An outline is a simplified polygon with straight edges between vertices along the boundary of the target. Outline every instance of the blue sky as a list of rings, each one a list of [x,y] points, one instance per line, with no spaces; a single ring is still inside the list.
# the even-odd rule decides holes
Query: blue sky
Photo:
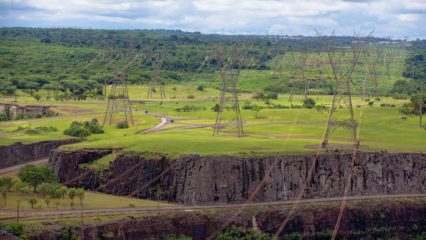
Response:
[[[411,39],[426,38],[426,0],[288,0],[173,0],[31,0],[0,0],[0,26],[45,27],[64,27],[118,29],[179,29],[187,31],[199,31],[204,33],[247,34],[262,34],[315,35],[314,28],[326,36],[335,30],[336,35],[353,35],[354,31],[360,34],[367,34],[374,30],[374,36],[390,36],[394,38],[402,38],[406,36]]]

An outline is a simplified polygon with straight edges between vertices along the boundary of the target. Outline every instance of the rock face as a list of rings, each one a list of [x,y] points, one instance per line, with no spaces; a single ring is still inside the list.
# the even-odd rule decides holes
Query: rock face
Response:
[[[48,157],[51,150],[55,149],[62,145],[75,143],[80,141],[77,139],[67,139],[69,140],[45,141],[27,144],[17,143],[7,146],[0,146],[0,168],[3,168],[20,164],[24,163],[38,159]]]
[[[49,166],[53,169],[55,173],[58,177],[58,181],[67,185],[71,185],[77,187],[83,187],[91,189],[98,187],[99,183],[99,174],[87,168],[81,167],[81,164],[91,163],[95,160],[112,153],[112,149],[98,149],[94,150],[88,149],[83,149],[85,150],[75,152],[57,151],[52,151],[50,157],[49,162]],[[53,158],[56,161],[52,161]]]
[[[157,199],[158,195],[161,199],[190,205],[197,204],[232,203],[244,202],[248,199],[255,201],[275,201],[296,199],[299,194],[304,198],[341,197],[349,178],[352,182],[348,188],[348,195],[366,195],[420,193],[426,193],[426,153],[397,153],[375,152],[359,152],[354,158],[351,153],[337,152],[324,153],[317,155],[286,155],[259,157],[202,156],[184,156],[178,159],[171,160],[165,156],[136,156],[120,155],[110,165],[108,170],[96,171],[78,165],[93,161],[98,156],[87,154],[83,152],[54,153],[51,157],[50,164],[60,176],[60,181],[70,186],[77,186],[112,194]],[[103,156],[105,150],[100,150]]]
[[[84,239],[167,239],[170,235],[179,236],[183,235],[195,240],[204,240],[218,235],[222,231],[218,231],[222,226],[225,231],[229,226],[236,226],[243,232],[249,229],[255,229],[271,237],[277,232],[279,227],[287,216],[288,212],[288,206],[283,209],[257,210],[249,209],[238,213],[234,210],[230,209],[226,211],[214,213],[198,212],[177,212],[156,216],[157,215],[122,220],[98,225],[90,224],[83,227]],[[426,229],[426,210],[424,201],[391,202],[387,201],[351,204],[347,206],[339,228],[337,239],[423,239],[415,237],[424,236]],[[331,239],[331,232],[334,227],[339,210],[339,204],[331,205],[311,207],[302,214],[296,214],[289,218],[289,221],[279,236],[279,239]],[[37,236],[32,235],[30,239],[57,239],[61,229],[55,231],[47,231]],[[74,232],[80,236],[81,232],[77,227]],[[300,213],[304,206],[296,211]]]

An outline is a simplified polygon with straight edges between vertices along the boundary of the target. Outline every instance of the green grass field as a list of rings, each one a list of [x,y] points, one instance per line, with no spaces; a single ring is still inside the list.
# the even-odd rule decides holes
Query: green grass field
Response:
[[[278,152],[299,153],[316,151],[321,143],[325,129],[328,112],[314,109],[263,109],[257,112],[250,110],[242,110],[246,137],[236,137],[232,126],[223,129],[219,135],[214,136],[212,127],[195,128],[200,124],[214,124],[216,115],[212,108],[217,102],[219,91],[211,88],[205,88],[203,92],[196,89],[196,85],[181,84],[166,86],[167,99],[146,100],[147,86],[129,86],[130,98],[134,101],[132,105],[134,113],[135,125],[127,129],[117,129],[113,126],[104,126],[105,134],[93,134],[80,143],[62,147],[66,149],[115,147],[133,151],[157,151],[173,155],[194,153],[214,155],[221,154],[237,154]],[[352,98],[355,108],[355,117],[360,127],[361,150],[413,151],[425,151],[426,141],[426,131],[418,127],[418,118],[413,116],[402,120],[398,110],[405,101],[384,97],[370,106],[358,96]],[[51,106],[60,113],[57,117],[0,122],[0,145],[8,145],[18,141],[26,143],[44,140],[70,138],[62,133],[73,120],[83,121],[95,118],[102,122],[107,101],[101,100],[71,101],[57,102],[52,100],[36,103],[23,94],[17,98],[20,104],[43,104]],[[272,104],[290,106],[289,96],[284,94],[268,103],[253,99],[254,93],[240,93],[240,105],[259,105],[265,107]],[[137,134],[139,131],[153,127],[161,120],[144,112],[146,111],[167,115],[175,121],[167,126],[165,130],[149,134]],[[14,132],[20,126],[30,126],[34,127],[39,126],[55,126],[59,131],[36,135],[28,135],[22,132]],[[337,129],[332,136],[330,144],[350,144],[349,130]],[[330,106],[332,96],[311,95],[318,105]],[[343,119],[347,119],[347,108],[339,108],[336,115]],[[232,122],[233,111],[224,112],[225,123]],[[303,96],[294,96],[293,105],[302,105]],[[188,112],[175,111],[188,105],[194,109]],[[381,104],[395,105],[393,107],[380,107]],[[188,95],[195,96],[191,100]],[[106,165],[101,160],[100,165]]]
[[[20,210],[37,210],[41,211],[50,210],[50,211],[61,210],[80,209],[79,200],[77,199],[72,200],[66,196],[67,197],[56,199],[52,199],[48,207],[45,202],[45,198],[39,195],[22,195],[11,191],[7,196],[6,206],[3,205],[4,202],[1,203],[1,209],[13,210],[16,209],[18,201],[20,201]],[[162,206],[166,206],[170,204],[165,203],[135,198],[117,196],[94,192],[86,191],[83,203],[83,208],[89,209],[112,208],[141,207],[154,207],[159,205]],[[38,200],[33,209],[27,200],[31,198]]]

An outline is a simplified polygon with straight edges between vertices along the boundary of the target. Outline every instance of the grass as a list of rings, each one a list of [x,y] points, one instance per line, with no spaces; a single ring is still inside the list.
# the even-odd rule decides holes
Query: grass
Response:
[[[190,154],[195,153],[212,155],[221,154],[241,154],[277,152],[296,153],[313,152],[322,141],[327,119],[327,112],[314,109],[262,109],[257,113],[251,110],[242,110],[246,137],[237,138],[230,126],[214,137],[212,127],[181,129],[196,124],[211,124],[215,123],[216,113],[211,109],[218,101],[218,90],[208,87],[202,91],[196,90],[197,84],[177,84],[166,87],[167,99],[146,100],[147,85],[129,86],[129,93],[133,103],[135,126],[127,129],[116,129],[114,125],[104,127],[105,134],[95,134],[88,137],[83,142],[62,147],[65,149],[75,149],[87,147],[115,147],[133,151],[155,151],[172,154]],[[412,116],[403,121],[397,109],[408,100],[397,100],[387,97],[375,102],[373,107],[356,95],[353,99],[355,117],[360,123],[360,136],[362,149],[396,151],[423,151],[426,144],[425,131],[418,127],[418,119]],[[83,121],[96,118],[102,122],[106,101],[90,99],[85,101],[67,101],[63,102],[45,101],[38,103],[52,106],[60,115],[55,117],[4,122],[0,122],[0,145],[8,145],[18,141],[26,143],[44,140],[70,138],[62,134],[72,121]],[[278,100],[271,100],[268,104],[261,100],[253,100],[254,93],[240,93],[240,105],[253,104],[266,107],[270,104],[291,106],[288,94],[280,94]],[[147,134],[137,134],[137,132],[154,126],[161,121],[157,118],[144,113],[146,111],[164,114],[175,120],[166,127],[170,130]],[[58,132],[49,132],[38,135],[29,135],[22,132],[14,132],[17,126],[50,126],[58,128]],[[350,144],[350,136],[348,131],[339,129],[332,133],[331,144]],[[310,95],[319,105],[330,106],[333,96]],[[94,163],[96,167],[105,168],[113,157],[109,156]],[[200,110],[187,112],[179,112],[175,110],[186,106],[194,106]],[[21,94],[17,99],[21,104],[36,104]],[[337,110],[336,116],[343,119],[347,113],[346,107]],[[292,104],[302,105],[303,96],[295,95]],[[224,113],[225,122],[232,120],[234,114],[230,111]],[[394,105],[396,107],[379,107],[382,103]],[[187,95],[194,95],[195,99],[188,99]]]
[[[24,195],[14,192],[7,193],[7,202],[5,207],[2,199],[1,204],[1,210],[15,210],[17,206],[18,201],[21,201],[20,206],[20,210],[52,211],[61,210],[80,209],[79,203],[79,199],[75,198],[73,201],[75,205],[71,209],[71,199],[67,197],[58,199],[51,199],[51,202],[48,207],[45,202],[45,198],[39,195]],[[83,201],[83,208],[88,209],[117,208],[125,208],[130,206],[135,207],[152,207],[157,206],[158,202],[148,200],[126,197],[117,196],[94,192],[86,191],[84,200]],[[37,201],[33,209],[27,200],[34,197]],[[168,206],[169,204],[160,202],[160,206]]]

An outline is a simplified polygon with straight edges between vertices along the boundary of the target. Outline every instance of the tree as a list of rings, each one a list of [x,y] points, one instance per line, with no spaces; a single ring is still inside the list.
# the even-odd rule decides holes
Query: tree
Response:
[[[216,105],[212,107],[212,110],[215,112],[219,112],[220,108],[219,104],[216,104]]]
[[[34,208],[34,205],[37,204],[37,200],[35,198],[32,198],[28,199],[28,201],[29,205],[30,203],[31,208]]]
[[[12,187],[16,182],[16,180],[13,180],[13,178],[9,176],[2,176],[4,177],[0,177],[0,186],[5,186],[7,192],[11,192],[10,191]]]
[[[261,109],[262,111],[263,107],[258,105],[253,105],[252,111],[253,109],[255,112],[255,117],[257,120],[258,116],[258,115]]]
[[[7,195],[8,191],[9,193],[12,187],[16,182],[16,181],[12,179],[12,178],[8,176],[3,176],[5,177],[0,177],[0,189],[3,199],[3,203],[4,207],[6,207]]]
[[[80,203],[80,207],[83,208],[83,202],[85,195],[84,189],[80,188],[76,188],[78,189],[75,189],[75,197],[77,197],[79,199]]]
[[[37,192],[37,187],[42,183],[56,182],[56,177],[52,171],[46,167],[45,166],[27,165],[20,169],[20,171],[18,175],[22,182],[30,184],[33,188],[33,193]]]
[[[51,199],[50,198],[46,198],[45,201],[45,205],[46,203],[47,208],[49,208],[51,201]]]
[[[75,188],[72,188],[68,190],[68,195],[72,202],[73,202],[73,200],[76,196],[77,193]]]
[[[303,107],[311,109],[311,108],[315,107],[316,103],[315,100],[314,100],[311,98],[307,98],[303,100]]]

